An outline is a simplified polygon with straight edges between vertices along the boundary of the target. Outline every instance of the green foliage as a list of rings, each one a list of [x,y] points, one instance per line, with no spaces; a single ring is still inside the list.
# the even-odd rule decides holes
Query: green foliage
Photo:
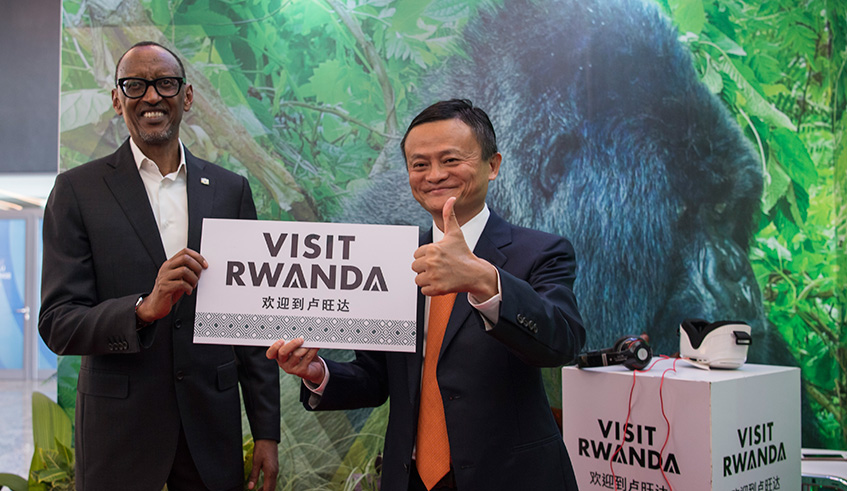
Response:
[[[346,478],[341,489],[344,491],[379,491],[380,487],[379,483],[380,471],[379,467],[381,459],[381,451],[377,451],[379,452],[368,459],[363,468],[355,468]]]
[[[12,491],[28,491],[28,485],[27,480],[17,475],[6,473],[0,473],[0,488],[5,487]]]
[[[389,138],[398,134],[397,114],[406,113],[408,97],[423,70],[433,65],[454,49],[454,39],[480,2],[396,0],[381,0],[342,2],[333,0],[286,2],[277,0],[251,1],[187,1],[149,0],[144,2],[153,20],[166,35],[190,30],[191,36],[168,36],[185,53],[195,53],[188,61],[198,66],[220,92],[227,106],[238,113],[256,138],[290,162],[288,169],[315,203],[322,218],[338,213],[341,200],[350,184],[367,177]],[[271,204],[263,201],[259,210],[261,217],[276,216]]]
[[[61,491],[74,489],[74,453],[72,449],[72,423],[65,411],[57,404],[41,393],[33,392],[32,413],[34,445],[35,449],[31,465],[28,484],[30,491],[41,490],[56,490]]]
[[[380,473],[377,467],[381,456],[384,443],[385,423],[387,422],[390,405],[386,403],[373,411],[357,435],[337,470],[333,479],[333,483],[338,483],[341,488],[345,490],[359,489],[363,491],[378,489],[377,484]]]
[[[57,403],[65,412],[73,423],[75,416],[76,392],[78,377],[81,361],[80,356],[61,356],[58,358],[57,371]]]
[[[299,401],[300,379],[283,373],[280,378],[281,406],[281,441],[279,447],[279,473],[277,491],[306,490],[339,490],[347,486],[347,482],[355,480],[366,482],[373,480],[376,472],[373,468],[375,457],[382,451],[388,405],[372,410],[316,412],[305,411]],[[245,432],[245,477],[252,467],[252,440],[249,434],[249,423],[242,409],[242,427]],[[349,361],[352,357],[352,351],[330,350],[321,354],[339,361]]]
[[[111,99],[108,95],[97,89],[84,89],[61,93],[61,106],[60,122],[61,128],[66,131],[72,130],[86,125],[98,123],[103,114],[112,108]]]
[[[9,474],[0,474],[0,487],[7,486],[13,491],[70,491],[74,490],[74,461],[72,417],[73,417],[73,406],[64,408],[41,393],[35,391],[32,395],[32,425],[34,448],[28,479]],[[79,357],[59,357],[59,375],[57,384],[60,401],[63,392],[67,395],[71,390],[75,397],[76,381],[79,365]],[[70,379],[73,387],[69,389]]]
[[[841,3],[824,0],[812,0],[800,6],[792,0],[670,0],[666,7],[692,52],[703,82],[724,100],[760,154],[765,182],[761,221],[749,256],[763,293],[769,322],[781,333],[802,372],[820,429],[820,441],[813,439],[814,444],[842,448],[847,447],[847,385],[844,324],[845,282],[838,264],[844,262],[844,228],[845,168],[836,173],[835,153],[839,138],[843,139],[845,41],[844,36],[845,8]],[[701,23],[701,9],[706,21]]]

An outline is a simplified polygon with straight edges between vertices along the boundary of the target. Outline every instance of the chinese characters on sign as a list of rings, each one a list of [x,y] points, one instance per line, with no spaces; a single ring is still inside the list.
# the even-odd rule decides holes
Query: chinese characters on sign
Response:
[[[315,308],[326,312],[328,311],[349,312],[349,301],[346,299],[322,299],[312,298],[306,305],[304,297],[295,298],[287,297],[269,297],[262,298],[262,309],[281,310],[305,310],[310,311]]]

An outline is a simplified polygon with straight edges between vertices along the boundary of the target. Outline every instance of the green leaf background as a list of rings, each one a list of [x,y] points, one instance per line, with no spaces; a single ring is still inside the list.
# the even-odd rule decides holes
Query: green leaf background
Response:
[[[844,236],[845,204],[844,130],[845,92],[845,8],[842,3],[826,0],[798,3],[787,1],[748,2],[736,1],[702,2],[707,20],[700,31],[690,32],[682,38],[691,50],[704,83],[721,96],[760,153],[765,176],[765,187],[760,224],[750,256],[765,302],[769,322],[780,331],[802,372],[804,387],[816,417],[818,434],[806,439],[831,448],[847,448],[847,397],[847,358],[845,330]],[[670,2],[668,12],[678,26],[697,26],[695,9]],[[696,0],[678,3],[702,3]]]

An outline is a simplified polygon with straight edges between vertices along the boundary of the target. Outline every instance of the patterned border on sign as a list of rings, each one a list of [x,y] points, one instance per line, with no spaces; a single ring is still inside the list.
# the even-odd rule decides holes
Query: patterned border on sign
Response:
[[[378,319],[365,319],[297,316],[293,315],[261,315],[197,312],[195,317],[194,338],[216,338],[252,340],[264,340],[291,339],[300,337],[313,342],[380,345],[414,346],[416,341],[415,322]]]

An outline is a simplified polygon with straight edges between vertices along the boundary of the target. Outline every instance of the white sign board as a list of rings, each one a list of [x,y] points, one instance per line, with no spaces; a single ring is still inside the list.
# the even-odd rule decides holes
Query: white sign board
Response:
[[[411,265],[418,242],[418,227],[217,219],[204,219],[200,252],[210,265],[202,273],[198,284],[194,337],[195,343],[268,346],[278,339],[305,338],[307,347],[357,349],[411,352],[415,351],[417,290]]]
[[[573,367],[563,368],[563,425],[564,439],[581,491],[617,490],[694,491],[725,491],[800,490],[800,369],[747,364],[736,370],[701,370],[679,360],[673,372],[673,360],[662,360],[647,372],[632,372],[620,366],[581,370]],[[632,411],[627,405],[632,390]]]

